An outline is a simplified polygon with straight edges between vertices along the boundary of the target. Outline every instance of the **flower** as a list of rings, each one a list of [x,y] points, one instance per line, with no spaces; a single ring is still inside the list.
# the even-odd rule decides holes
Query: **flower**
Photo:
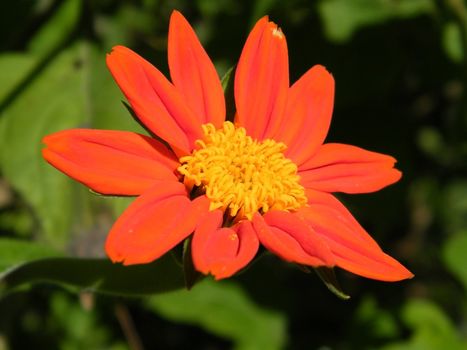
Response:
[[[401,173],[394,168],[395,158],[345,144],[323,143],[331,121],[334,95],[334,79],[323,66],[314,66],[289,88],[287,43],[282,30],[265,16],[256,23],[245,44],[236,69],[234,87],[236,114],[233,122],[226,121],[224,93],[216,70],[187,20],[175,10],[170,19],[168,49],[171,82],[155,67],[126,47],[116,46],[107,57],[107,65],[140,122],[157,138],[124,131],[81,129],[65,130],[45,137],[43,155],[51,165],[97,192],[106,195],[138,196],[113,225],[104,247],[111,260],[126,265],[148,263],[160,257],[192,234],[192,256],[195,269],[219,279],[229,277],[243,268],[255,257],[260,244],[284,260],[302,265],[339,267],[365,277],[387,281],[395,281],[413,277],[408,270],[384,252],[331,192],[364,193],[376,191],[399,180]]]

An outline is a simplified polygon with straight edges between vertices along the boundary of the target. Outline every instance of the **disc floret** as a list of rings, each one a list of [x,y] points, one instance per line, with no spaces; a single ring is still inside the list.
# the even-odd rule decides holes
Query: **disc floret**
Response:
[[[265,213],[270,210],[278,210],[293,211],[307,204],[307,200],[304,189],[300,184],[296,164],[284,156],[285,144],[269,139],[258,141],[251,138],[243,127],[235,127],[233,123],[226,121],[221,129],[217,129],[211,124],[202,125],[205,136],[203,140],[196,140],[196,147],[192,154],[180,158],[181,166],[177,169],[184,177],[184,183],[188,188],[199,187],[210,200],[210,210],[221,209],[226,212],[232,217],[251,219],[255,212]]]

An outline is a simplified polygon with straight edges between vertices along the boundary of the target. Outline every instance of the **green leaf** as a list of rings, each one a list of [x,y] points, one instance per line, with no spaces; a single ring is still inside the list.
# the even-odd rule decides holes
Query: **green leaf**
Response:
[[[3,105],[11,92],[15,90],[18,86],[32,70],[37,63],[37,59],[31,55],[14,53],[5,53],[0,56],[0,69],[2,73],[0,76],[0,112]]]
[[[234,94],[234,87],[235,67],[230,67],[224,75],[221,80],[221,82],[224,92],[226,104],[226,120],[233,121],[236,110]]]
[[[443,44],[444,50],[447,55],[453,62],[457,63],[461,63],[464,58],[464,49],[462,43],[462,34],[460,25],[457,22],[451,21],[445,24],[443,28]]]
[[[354,319],[351,325],[357,329],[364,329],[372,337],[385,338],[389,339],[399,336],[399,331],[395,316],[392,310],[387,310],[381,307],[373,295],[366,295],[361,301],[354,315]]]
[[[441,211],[442,209],[442,217],[445,230],[450,234],[465,230],[467,226],[467,180],[452,180],[446,187],[443,193]]]
[[[84,212],[89,205],[92,195],[85,193],[85,187],[74,182],[46,163],[41,156],[41,139],[48,134],[61,130],[78,127],[90,127],[116,129],[141,130],[121,104],[121,96],[105,65],[105,53],[93,45],[86,43],[79,43],[62,52],[45,66],[6,107],[0,122],[0,165],[4,175],[13,188],[30,204],[39,220],[41,233],[40,238],[58,248],[66,246],[72,234],[71,227],[78,233],[92,224],[93,217],[89,214],[86,220],[83,219]],[[5,70],[10,69],[11,60],[6,60]]]
[[[417,143],[420,150],[433,159],[441,164],[447,164],[449,161],[450,153],[448,148],[440,132],[440,130],[434,127],[430,127],[421,127],[418,132],[417,137]]]
[[[221,84],[224,91],[225,92],[229,87],[233,85],[233,80],[230,78],[233,78],[232,75],[235,71],[235,67],[232,67],[228,69],[221,79]]]
[[[52,17],[47,21],[45,23],[31,41],[28,47],[29,51],[40,56],[49,54],[56,49],[67,40],[78,23],[81,6],[81,0],[64,0],[60,5]]]
[[[341,299],[346,300],[350,299],[350,296],[344,293],[337,279],[333,268],[321,267],[313,268],[317,274],[322,281],[331,292]]]
[[[58,247],[65,245],[66,236],[69,232],[74,211],[71,199],[74,195],[71,181],[62,174],[46,164],[41,155],[41,139],[46,135],[52,132],[85,124],[86,116],[84,104],[78,102],[84,97],[81,89],[82,69],[75,63],[80,57],[80,47],[77,46],[64,52],[51,62],[45,70],[23,90],[15,100],[9,104],[3,115],[0,142],[0,163],[5,177],[9,182],[31,205],[40,219],[46,240]]]
[[[250,22],[250,27],[253,27],[257,20],[263,16],[269,14],[274,8],[278,3],[278,1],[274,0],[255,0],[254,3],[253,9]]]
[[[377,0],[321,0],[318,5],[318,9],[323,22],[326,36],[331,40],[337,42],[344,42],[350,39],[355,32],[361,28],[381,23],[388,20],[396,18],[408,18],[420,15],[434,12],[435,6],[432,0],[419,0],[399,1]]]
[[[18,239],[0,238],[0,276],[2,276],[6,271],[29,261],[49,257],[56,257],[62,255],[50,247],[35,242],[19,240]]]
[[[184,276],[186,288],[191,291],[192,287],[204,276],[198,271],[197,271],[193,263],[191,247],[192,242],[192,238],[190,237],[183,242],[183,251],[182,255]]]
[[[453,274],[462,282],[464,287],[467,293],[467,231],[463,231],[449,238],[444,247],[443,251],[443,255],[444,261],[446,265]]]
[[[56,291],[49,297],[49,303],[48,318],[55,321],[54,331],[61,335],[57,340],[57,348],[65,350],[92,349],[107,349],[111,350],[124,349],[128,349],[123,341],[115,337],[108,328],[108,324],[102,321],[98,313],[89,309],[89,304],[86,308],[86,302],[92,305],[94,295],[87,293],[81,293],[79,296],[81,303],[77,302],[78,296],[62,292]]]
[[[147,306],[167,319],[199,326],[212,333],[231,340],[235,343],[234,349],[240,350],[269,349],[283,349],[286,341],[286,325],[284,317],[276,312],[261,308],[253,303],[238,285],[231,282],[216,282],[206,279],[199,283],[190,291],[183,290],[166,294],[162,294],[149,299]]]
[[[124,97],[106,66],[105,57],[107,53],[95,45],[86,45],[85,76],[84,87],[87,91],[85,104],[88,108],[87,111],[90,117],[90,127],[100,129],[122,130],[131,131],[147,134],[146,130],[137,123],[122,103]]]
[[[84,289],[95,292],[120,295],[139,295],[166,292],[184,287],[184,279],[181,269],[169,253],[151,264],[124,266],[120,264],[114,264],[107,259],[58,258],[50,258],[28,262],[6,272],[0,278],[0,283],[5,291],[10,291],[18,287],[43,282],[56,284],[76,290]]]
[[[391,344],[382,348],[384,350],[443,350],[447,349],[454,350],[461,350],[466,348],[467,342],[462,341],[453,324],[438,306],[431,302],[426,300],[411,300],[404,308],[402,314],[402,319],[413,332],[408,341]]]
[[[198,8],[202,15],[203,19],[211,17],[219,16],[219,14],[235,6],[234,1],[232,0],[219,0],[215,1],[209,0],[196,0],[196,4]]]

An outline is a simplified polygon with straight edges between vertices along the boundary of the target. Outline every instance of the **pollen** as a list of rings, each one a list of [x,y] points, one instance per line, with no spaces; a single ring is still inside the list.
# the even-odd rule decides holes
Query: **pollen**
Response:
[[[179,173],[184,176],[184,184],[191,189],[195,186],[205,193],[210,202],[210,210],[220,209],[232,217],[252,219],[255,212],[264,213],[270,210],[277,210],[292,211],[306,205],[307,201],[304,189],[300,184],[296,164],[284,156],[285,144],[269,139],[260,142],[251,138],[243,127],[235,127],[233,123],[226,121],[221,129],[217,129],[211,124],[203,124],[204,138],[196,141],[196,146],[192,154],[180,158],[181,165],[178,169]]]

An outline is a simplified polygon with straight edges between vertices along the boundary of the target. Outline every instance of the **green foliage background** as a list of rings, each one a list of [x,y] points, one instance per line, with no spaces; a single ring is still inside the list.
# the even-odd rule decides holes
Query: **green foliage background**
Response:
[[[114,0],[23,0],[0,2],[0,349],[346,349],[425,350],[467,349],[467,55],[467,4],[462,0],[256,0],[252,1]],[[346,302],[331,294],[315,275],[308,274],[271,256],[264,256],[243,274],[219,283],[206,279],[187,292],[178,262],[169,255],[154,264],[124,268],[108,263],[102,251],[107,229],[128,203],[127,199],[98,197],[43,162],[40,153],[43,135],[74,126],[141,131],[121,103],[122,97],[105,66],[105,54],[116,44],[128,45],[166,73],[167,22],[173,8],[181,11],[191,22],[221,75],[236,63],[246,36],[257,19],[266,14],[283,28],[288,40],[292,82],[314,64],[324,64],[336,79],[336,103],[329,141],[339,141],[394,155],[405,177],[397,184],[372,195],[339,196],[384,249],[414,271],[415,279],[399,283],[381,283],[337,271],[341,286],[352,298]]]

